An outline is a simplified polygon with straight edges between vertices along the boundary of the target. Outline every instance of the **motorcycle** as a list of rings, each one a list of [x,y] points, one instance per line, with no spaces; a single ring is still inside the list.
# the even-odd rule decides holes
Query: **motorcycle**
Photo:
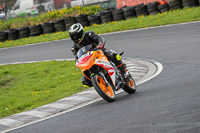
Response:
[[[77,52],[77,54],[78,58],[76,62],[76,67],[81,69],[81,71],[87,79],[89,79],[97,92],[104,100],[108,102],[112,102],[116,100],[116,96],[115,92],[121,88],[126,92],[130,94],[135,92],[136,90],[136,85],[134,80],[131,75],[126,79],[122,76],[120,71],[111,60],[110,62],[107,57],[106,57],[101,49],[93,48],[92,49],[92,45],[87,45],[83,47]],[[123,53],[119,54],[122,55]]]

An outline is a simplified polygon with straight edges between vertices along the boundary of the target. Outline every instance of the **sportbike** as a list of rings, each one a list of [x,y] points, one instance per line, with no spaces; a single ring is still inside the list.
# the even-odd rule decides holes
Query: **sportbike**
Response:
[[[115,91],[119,90],[121,88],[126,92],[131,94],[135,92],[136,90],[136,85],[134,80],[131,75],[127,78],[124,78],[119,70],[112,61],[109,61],[107,57],[106,57],[101,49],[92,48],[92,46],[91,45],[87,45],[78,50],[78,54],[77,52],[78,59],[76,62],[76,67],[81,69],[82,72],[87,79],[89,79],[97,92],[103,99],[109,102],[111,102],[115,101],[116,97]],[[123,53],[119,54],[122,55]]]

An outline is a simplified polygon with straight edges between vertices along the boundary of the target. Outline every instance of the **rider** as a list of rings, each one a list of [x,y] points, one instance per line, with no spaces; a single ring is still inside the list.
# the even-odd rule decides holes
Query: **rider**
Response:
[[[78,59],[77,54],[78,50],[83,47],[87,45],[92,44],[93,49],[94,48],[98,48],[102,49],[103,52],[105,56],[115,64],[121,72],[123,77],[127,78],[130,74],[128,72],[126,68],[126,65],[122,62],[121,57],[121,56],[114,51],[112,50],[108,50],[105,48],[104,47],[105,43],[105,39],[97,35],[92,31],[86,32],[84,32],[84,30],[81,24],[79,23],[75,23],[77,24],[73,24],[69,29],[69,34],[71,38],[74,43],[72,48],[71,49],[76,59]],[[84,76],[81,79],[81,80],[83,84],[91,87],[92,85],[91,81]]]

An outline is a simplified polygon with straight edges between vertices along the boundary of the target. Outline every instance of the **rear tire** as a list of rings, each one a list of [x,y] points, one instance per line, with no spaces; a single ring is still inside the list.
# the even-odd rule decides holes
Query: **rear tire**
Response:
[[[115,101],[116,97],[114,89],[115,91],[115,88],[113,87],[114,86],[109,83],[107,87],[105,86],[105,82],[103,78],[100,76],[96,74],[95,75],[91,77],[91,81],[94,87],[97,92],[104,100],[108,102],[112,102]]]
[[[126,84],[122,89],[126,92],[130,94],[135,93],[137,88],[134,80],[131,76],[129,79],[129,82],[127,83]]]

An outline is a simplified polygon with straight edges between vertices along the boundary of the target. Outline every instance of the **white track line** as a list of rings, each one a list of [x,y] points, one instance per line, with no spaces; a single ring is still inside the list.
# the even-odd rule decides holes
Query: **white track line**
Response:
[[[51,118],[67,113],[78,109],[86,106],[96,102],[102,100],[102,98],[97,98],[99,99],[96,99],[90,102],[86,103],[83,104],[77,107],[70,109],[66,111],[60,112],[62,113],[55,114],[51,116],[38,120],[37,120],[33,122],[28,123],[18,127],[7,130],[1,133],[4,133],[18,129],[23,127],[37,123]],[[150,62],[154,63],[157,67],[157,72],[151,77],[143,81],[136,84],[137,85],[139,85],[146,82],[155,77],[161,73],[163,69],[163,65],[161,63],[152,61]],[[122,90],[118,90],[116,94],[118,94],[124,91]]]
[[[143,81],[142,81],[139,83],[137,84],[139,85],[146,82],[160,74],[163,70],[163,65],[159,62],[153,61],[155,62],[151,62],[154,63],[157,67],[157,72],[151,77]]]

